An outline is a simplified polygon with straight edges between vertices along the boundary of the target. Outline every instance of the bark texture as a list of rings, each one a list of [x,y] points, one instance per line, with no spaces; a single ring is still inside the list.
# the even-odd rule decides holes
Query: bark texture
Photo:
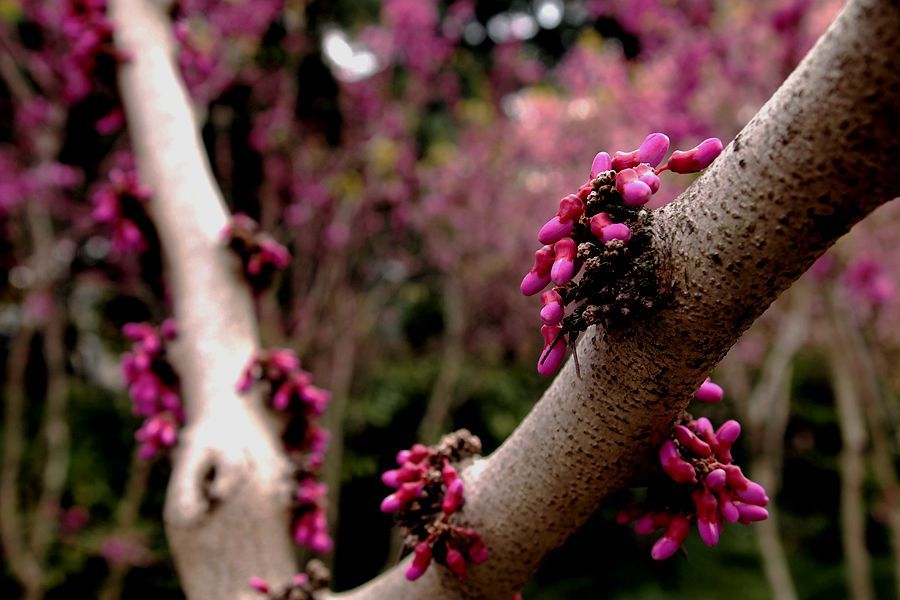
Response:
[[[800,66],[719,158],[680,199],[657,212],[654,245],[662,264],[660,275],[669,303],[658,315],[616,334],[591,328],[578,345],[584,379],[577,379],[573,362],[569,361],[528,417],[496,452],[464,472],[467,494],[465,513],[483,535],[493,557],[484,566],[473,569],[469,584],[460,584],[438,567],[413,584],[404,581],[402,566],[341,597],[356,599],[507,598],[526,583],[544,557],[586,521],[607,495],[633,482],[693,392],[743,331],[833,242],[878,205],[900,195],[898,120],[900,113],[900,37],[900,2],[885,0],[852,0]]]
[[[144,0],[114,0],[109,3],[118,46],[131,57],[120,70],[121,90],[141,178],[154,192],[149,208],[164,249],[179,333],[174,362],[180,375],[188,422],[180,437],[165,507],[166,531],[186,595],[193,599],[256,598],[256,594],[246,583],[251,574],[273,581],[285,581],[297,570],[289,530],[289,468],[273,425],[256,394],[239,395],[234,386],[259,342],[251,294],[239,276],[237,262],[219,240],[228,215],[203,149],[189,99],[174,66],[170,25],[160,4]]]

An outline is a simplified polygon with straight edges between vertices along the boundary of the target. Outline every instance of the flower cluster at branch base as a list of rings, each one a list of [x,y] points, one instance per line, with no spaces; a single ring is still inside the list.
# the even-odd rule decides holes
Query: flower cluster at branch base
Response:
[[[251,218],[242,214],[235,214],[223,231],[222,235],[227,241],[228,247],[238,255],[242,263],[244,276],[255,293],[259,293],[271,286],[276,273],[289,265],[291,256],[287,249],[268,235],[259,231],[259,225]]]
[[[293,576],[288,583],[277,587],[271,585],[260,577],[251,577],[248,583],[255,590],[269,600],[315,600],[316,593],[327,589],[330,583],[331,576],[328,568],[320,560],[314,559],[307,563],[306,570]]]
[[[460,512],[465,502],[463,484],[455,465],[480,453],[481,441],[465,429],[446,435],[434,449],[418,444],[397,454],[398,468],[387,471],[382,475],[382,482],[396,490],[382,501],[381,510],[386,513],[395,513],[397,523],[403,528],[405,546],[415,554],[406,574],[407,580],[416,580],[424,574],[432,560],[448,567],[461,582],[467,580],[467,562],[479,565],[488,559],[488,551],[478,532],[459,523]]]
[[[248,391],[257,382],[265,383],[271,408],[286,416],[285,426],[281,435],[287,455],[294,467],[294,477],[297,485],[293,500],[293,520],[292,531],[295,542],[319,553],[329,552],[332,547],[332,540],[328,532],[325,508],[327,488],[319,479],[329,435],[317,422],[324,412],[330,400],[330,393],[313,385],[311,374],[301,368],[299,360],[291,350],[276,348],[257,352],[246,368],[238,384],[238,391]]]
[[[651,549],[651,556],[656,560],[667,559],[677,552],[690,532],[691,526],[695,525],[704,544],[711,547],[716,546],[726,524],[737,523],[747,524],[765,519],[769,516],[765,507],[769,500],[763,487],[745,476],[740,467],[734,464],[731,450],[741,431],[741,425],[735,420],[726,421],[717,430],[705,416],[695,419],[686,412],[657,453],[665,476],[650,482],[645,502],[622,510],[617,517],[617,522],[623,525],[634,522],[636,532],[644,536],[660,529],[666,529]],[[716,402],[722,399],[722,389],[708,379],[695,394],[696,399],[706,402]]]
[[[521,291],[526,297],[539,293],[552,283],[554,287],[541,295],[541,316],[544,347],[538,362],[538,371],[545,376],[553,374],[563,362],[566,345],[589,326],[601,322],[608,328],[646,314],[653,309],[656,292],[655,262],[650,252],[650,212],[642,208],[660,188],[659,174],[667,170],[677,173],[694,173],[707,167],[722,152],[722,142],[711,137],[689,151],[675,151],[663,166],[657,167],[669,151],[669,138],[660,132],[648,135],[638,149],[628,152],[618,152],[612,157],[605,152],[598,153],[592,164],[589,180],[574,193],[560,199],[558,213],[541,228],[537,238],[544,246],[536,252],[534,266],[521,282]],[[564,314],[567,304],[577,305],[568,317]],[[583,274],[577,282],[573,279],[583,268]]]
[[[178,428],[184,421],[184,413],[180,396],[180,383],[179,378],[167,356],[166,344],[177,336],[173,319],[168,319],[158,328],[146,323],[128,323],[122,328],[125,337],[133,341],[132,350],[122,355],[121,364],[123,375],[133,402],[133,413],[146,419],[135,436],[140,444],[139,453],[142,458],[149,459],[165,448],[170,448],[177,442]]]
[[[149,233],[152,228],[144,207],[150,196],[150,190],[139,183],[133,157],[130,152],[121,154],[117,159],[117,165],[110,169],[107,180],[99,185],[92,194],[92,217],[98,223],[104,224],[112,230],[111,251],[117,254],[141,253],[147,250]]]

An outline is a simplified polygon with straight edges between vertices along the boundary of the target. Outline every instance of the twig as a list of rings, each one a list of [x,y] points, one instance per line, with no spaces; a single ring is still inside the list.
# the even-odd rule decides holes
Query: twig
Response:
[[[150,463],[140,457],[136,449],[132,457],[128,480],[123,494],[116,511],[116,529],[119,534],[127,536],[134,533],[140,514],[140,510],[146,494],[151,467]],[[111,565],[110,569],[99,596],[99,600],[119,600],[127,576],[132,567],[126,560]]]
[[[866,532],[865,521],[867,513],[863,496],[863,489],[865,474],[865,459],[864,454],[867,438],[856,374],[846,359],[843,340],[836,322],[838,317],[831,311],[833,335],[829,336],[828,360],[838,412],[838,417],[842,438],[842,447],[840,456],[842,541],[847,567],[846,571],[848,590],[853,600],[868,600],[872,598],[870,560],[866,544]]]

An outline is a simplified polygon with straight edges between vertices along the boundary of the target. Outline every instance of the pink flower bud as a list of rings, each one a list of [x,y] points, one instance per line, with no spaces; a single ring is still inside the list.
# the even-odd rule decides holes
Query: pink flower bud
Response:
[[[750,523],[764,520],[768,518],[768,511],[761,506],[742,502],[736,503],[736,505],[739,515],[739,521],[743,524],[750,524]]]
[[[696,455],[702,457],[708,457],[712,455],[712,451],[708,444],[701,440],[692,432],[686,427],[682,425],[676,425],[674,428],[675,439],[685,448]]]
[[[719,490],[726,485],[726,472],[720,468],[716,468],[709,472],[705,478],[705,482],[709,489],[715,491]]]
[[[564,308],[562,299],[558,292],[554,290],[550,290],[541,294],[541,300],[543,307],[540,312],[542,322],[546,325],[558,325],[561,321],[564,315]]]
[[[739,500],[759,506],[764,506],[768,504],[769,500],[763,487],[757,483],[745,477],[740,468],[735,465],[726,465],[725,468],[727,476],[726,480],[729,487],[732,491],[732,495]]]
[[[591,231],[596,237],[601,237],[603,228],[613,224],[607,212],[601,212],[591,217],[590,222]]]
[[[710,403],[719,403],[723,398],[724,392],[720,386],[712,382],[710,378],[707,378],[694,395],[694,398],[701,402]]]
[[[717,493],[719,503],[718,506],[719,513],[726,522],[731,523],[737,522],[739,518],[739,513],[736,505],[730,494],[726,490],[722,490]]]
[[[718,443],[712,423],[705,417],[700,417],[691,423],[694,432],[703,440],[715,451],[718,447]]]
[[[489,558],[489,551],[480,536],[469,548],[468,553],[469,557],[473,563],[477,565],[486,562]]]
[[[545,245],[535,253],[535,262],[530,272],[524,277],[520,287],[523,295],[530,296],[539,292],[549,284],[551,279],[551,270],[554,263],[554,250],[552,246]]]
[[[599,152],[593,160],[590,174],[590,178],[593,179],[602,173],[609,171],[613,168],[611,159],[608,153],[604,152]]]
[[[542,244],[552,244],[569,235],[574,228],[574,224],[582,215],[584,211],[584,204],[579,196],[570,194],[560,200],[558,214],[545,224],[541,229],[538,236],[539,240]]]
[[[617,171],[619,171],[637,166],[641,162],[638,158],[639,150],[632,150],[634,151],[627,152],[617,151],[611,162],[612,168]]]
[[[620,193],[625,203],[634,206],[644,205],[649,200],[652,195],[652,190],[647,184],[640,180],[635,170],[631,168],[627,168],[618,172],[615,180],[617,189]]]
[[[459,580],[464,582],[466,579],[466,561],[462,554],[456,549],[451,547],[447,543],[446,561],[449,568],[457,577]]]
[[[571,234],[574,229],[574,221],[562,222],[558,216],[554,216],[546,223],[541,228],[538,235],[539,241],[544,244],[552,244],[561,239]]]
[[[446,486],[446,490],[442,505],[442,511],[447,515],[455,513],[464,502],[463,491],[463,483],[461,479],[456,479]]]
[[[637,158],[640,163],[646,163],[655,168],[662,160],[668,151],[670,142],[668,137],[664,134],[660,133],[652,133],[646,137],[639,149]]]
[[[585,183],[577,190],[576,195],[584,202],[586,202],[593,190],[593,185],[591,181]]]
[[[414,444],[410,450],[410,453],[407,460],[412,463],[418,464],[427,458],[431,456],[432,452],[430,448],[422,444]]]
[[[282,411],[287,409],[294,391],[294,386],[289,379],[278,388],[272,398],[272,405],[275,410]]]
[[[697,523],[698,531],[702,540],[707,546],[712,547],[718,543],[720,532],[719,523],[717,513],[717,502],[716,498],[710,491],[705,488],[696,489],[692,494],[692,498],[696,508],[698,518]]]
[[[270,589],[267,583],[261,578],[257,576],[253,576],[249,578],[248,582],[251,587],[258,592],[262,594],[269,594]]]
[[[390,513],[397,512],[401,508],[402,504],[400,499],[397,494],[391,494],[384,498],[380,506],[380,510],[385,513]]]
[[[406,577],[409,581],[413,581],[422,576],[430,564],[432,559],[432,550],[427,540],[417,544],[414,550],[414,557],[412,562],[406,573]]]
[[[555,257],[551,270],[551,279],[555,285],[565,285],[575,275],[575,260],[577,253],[577,246],[573,239],[566,237],[558,241],[554,246]]]
[[[675,444],[671,439],[667,439],[660,448],[659,453],[659,460],[664,470],[675,482],[680,484],[689,483],[697,483],[696,473],[692,465],[684,460],[679,453]]]
[[[729,420],[722,424],[716,432],[716,438],[717,442],[716,455],[720,461],[727,464],[732,462],[731,448],[739,436],[741,431],[741,425],[735,420]]]
[[[679,549],[686,538],[690,530],[690,524],[687,518],[681,515],[677,515],[672,518],[671,523],[662,537],[653,546],[651,552],[651,557],[655,560],[664,560],[670,557]]]
[[[566,336],[562,336],[554,343],[557,336],[562,329],[561,326],[542,325],[541,330],[545,343],[537,367],[538,372],[543,376],[550,376],[558,370],[562,363],[565,357],[565,350],[567,342]]]
[[[667,162],[667,168],[676,173],[684,174],[697,172],[708,167],[723,150],[723,143],[717,138],[710,138],[700,143],[699,145],[687,151],[674,151]]]
[[[668,527],[671,522],[672,517],[669,513],[663,512],[656,512],[654,513],[647,513],[636,520],[634,528],[636,533],[640,535],[647,535],[663,527]]]
[[[642,516],[643,512],[638,506],[632,506],[620,510],[617,514],[615,518],[616,523],[620,525],[625,525],[629,524]]]
[[[633,168],[638,176],[638,179],[648,185],[654,195],[659,190],[661,183],[659,176],[654,172],[652,168],[643,163]]]
[[[602,228],[599,238],[604,244],[615,240],[619,240],[623,242],[627,242],[631,239],[632,235],[631,231],[628,226],[622,223],[615,223]]]

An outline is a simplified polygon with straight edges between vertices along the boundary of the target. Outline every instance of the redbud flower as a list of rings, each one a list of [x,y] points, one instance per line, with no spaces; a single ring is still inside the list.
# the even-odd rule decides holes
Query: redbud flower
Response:
[[[565,357],[565,347],[567,342],[565,335],[558,339],[556,338],[562,330],[561,326],[555,326],[545,325],[541,327],[541,332],[544,338],[545,344],[538,363],[537,370],[541,375],[548,376],[557,371],[561,365]]]
[[[665,471],[672,479],[678,483],[697,483],[696,473],[693,466],[682,458],[675,445],[672,440],[666,440],[660,449],[659,454],[659,459],[662,466]]]
[[[467,577],[466,570],[466,562],[461,552],[454,548],[450,547],[448,542],[446,556],[447,565],[450,569],[461,581],[465,581]]]
[[[649,185],[640,179],[636,171],[632,168],[628,168],[617,172],[615,179],[616,187],[621,194],[625,203],[634,206],[642,205],[648,202],[653,192]]]
[[[577,253],[577,246],[573,239],[568,237],[560,240],[554,245],[554,260],[551,270],[551,279],[555,285],[563,285],[569,282],[575,273],[575,261]]]
[[[676,515],[672,519],[666,531],[663,535],[654,545],[651,551],[651,555],[654,560],[664,560],[670,557],[679,549],[686,538],[690,530],[690,522],[683,515]]]
[[[602,173],[612,170],[612,162],[608,153],[604,152],[599,152],[593,160],[590,173],[590,178],[593,179]]]
[[[723,150],[722,142],[717,138],[709,138],[700,143],[699,145],[687,151],[674,151],[667,162],[667,168],[675,173],[685,174],[697,172],[706,168],[713,162]]]
[[[523,295],[528,296],[534,295],[542,290],[550,283],[551,277],[551,269],[554,263],[554,251],[552,246],[547,245],[536,251],[534,265],[531,270],[523,279],[520,287]]]
[[[628,152],[617,151],[612,160],[612,170],[619,171],[637,166],[640,162],[638,156],[640,151],[639,149]]]
[[[584,205],[581,198],[575,194],[570,194],[560,200],[558,214],[545,224],[541,229],[538,236],[539,241],[543,244],[552,244],[569,235],[574,228],[575,223],[582,215],[584,211]]]
[[[396,519],[404,529],[406,546],[413,549],[414,557],[405,577],[412,581],[422,576],[433,559],[446,566],[463,582],[467,576],[467,560],[477,565],[488,559],[488,550],[477,531],[460,526],[458,520],[464,505],[463,481],[453,463],[467,458],[480,451],[480,441],[464,429],[443,438],[434,449],[418,444],[409,450],[398,452],[397,459],[399,469],[389,470],[382,480],[393,488],[400,482],[400,488],[382,501],[382,511],[398,513]],[[412,499],[417,501],[410,506]]]
[[[659,176],[653,171],[653,169],[646,164],[641,164],[633,168],[639,180],[647,185],[654,194],[659,190],[661,183]]]
[[[695,393],[694,398],[701,402],[712,403],[720,402],[723,398],[724,394],[722,388],[713,382],[707,377],[705,381]]]
[[[257,576],[251,576],[248,582],[251,587],[258,592],[264,594],[269,594],[270,589],[266,581],[261,578]]]
[[[602,228],[598,237],[602,243],[607,243],[616,240],[626,242],[630,240],[632,236],[631,230],[629,229],[627,225],[620,223],[614,223]]]
[[[410,581],[414,581],[422,576],[429,566],[432,559],[432,551],[429,542],[426,540],[416,545],[414,552],[414,557],[412,562],[406,573],[406,578]]]
[[[703,457],[708,457],[712,455],[712,451],[708,444],[702,440],[686,427],[679,424],[674,427],[674,434],[677,441],[688,450],[697,455]]]
[[[540,313],[542,321],[545,325],[557,325],[561,322],[564,315],[564,308],[562,298],[556,290],[550,290],[541,294],[541,300],[543,307]]]
[[[741,425],[735,420],[729,420],[724,423],[717,431],[715,435],[717,440],[716,451],[716,455],[722,462],[727,463],[732,462],[732,457],[730,451],[732,446],[739,436],[741,431]]]
[[[701,488],[693,491],[692,498],[696,506],[697,516],[697,527],[702,541],[709,547],[714,547],[719,542],[720,531],[719,520],[717,514],[717,507],[718,503],[715,496],[707,488]]]
[[[645,163],[652,167],[656,167],[662,160],[668,151],[669,147],[669,138],[665,134],[659,133],[652,133],[646,137],[638,150],[638,154],[637,158],[640,163]]]

